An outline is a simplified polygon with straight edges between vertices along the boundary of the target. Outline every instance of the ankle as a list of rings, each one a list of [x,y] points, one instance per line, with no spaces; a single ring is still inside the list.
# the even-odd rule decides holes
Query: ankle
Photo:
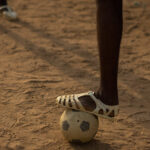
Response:
[[[104,104],[109,105],[118,105],[119,103],[118,98],[118,94],[114,94],[106,93],[105,94],[99,90],[96,92],[94,93],[96,94],[94,94],[96,98],[101,100]]]

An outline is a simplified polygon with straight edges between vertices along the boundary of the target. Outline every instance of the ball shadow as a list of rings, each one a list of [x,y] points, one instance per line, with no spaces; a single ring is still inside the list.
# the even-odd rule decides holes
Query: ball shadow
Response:
[[[84,144],[78,143],[70,143],[70,144],[73,148],[75,150],[114,150],[110,145],[106,143],[102,143],[101,141],[93,139],[93,140],[89,142]]]

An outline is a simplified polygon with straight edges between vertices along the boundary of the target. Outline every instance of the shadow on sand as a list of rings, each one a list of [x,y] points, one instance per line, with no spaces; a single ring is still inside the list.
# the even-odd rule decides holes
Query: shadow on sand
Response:
[[[109,144],[100,142],[99,140],[93,140],[88,143],[84,144],[73,144],[75,143],[70,144],[73,149],[76,150],[114,150]]]
[[[61,56],[57,55],[57,50],[52,48],[51,49],[47,49],[44,47],[40,47],[42,46],[37,45],[29,40],[27,37],[23,37],[18,34],[15,32],[7,28],[3,25],[0,24],[0,33],[4,33],[8,35],[11,38],[18,44],[22,45],[27,51],[31,51],[36,57],[40,58],[45,61],[49,64],[55,67],[64,74],[70,77],[71,78],[76,79],[74,80],[79,81],[80,84],[85,86],[86,85],[91,87],[92,84],[93,86],[93,81],[97,81],[96,82],[100,79],[94,76],[93,75],[93,74],[86,70],[82,68],[75,68],[67,62],[65,61],[64,57],[59,57]],[[52,42],[62,46],[63,42],[61,42],[58,44],[59,43],[55,41],[59,41],[55,36],[51,35],[47,36],[51,38],[47,38],[50,39],[52,39]],[[25,22],[21,24],[23,24],[28,25]],[[35,30],[32,31],[37,31],[37,30],[33,28]],[[32,30],[32,27],[30,27],[31,28]],[[64,48],[65,50],[65,45]],[[90,81],[89,79],[90,77]],[[87,82],[88,80],[88,84]],[[70,46],[71,48],[71,45]]]

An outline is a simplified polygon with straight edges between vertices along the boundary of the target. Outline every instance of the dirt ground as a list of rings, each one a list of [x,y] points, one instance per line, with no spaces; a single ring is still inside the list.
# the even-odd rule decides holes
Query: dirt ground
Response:
[[[19,14],[19,20],[15,22],[11,22],[2,17],[0,19],[0,150],[150,150],[150,0],[124,0],[124,33],[121,48],[119,74],[119,84],[120,114],[117,122],[113,123],[105,120],[99,119],[100,123],[98,132],[94,140],[87,144],[81,145],[70,144],[63,139],[59,127],[59,119],[64,109],[55,105],[55,98],[60,95],[65,94],[85,92],[89,90],[93,90],[98,87],[99,77],[99,68],[96,35],[96,9],[95,0],[46,0],[42,1],[38,0],[27,0],[23,1],[17,0],[10,0],[9,3]]]

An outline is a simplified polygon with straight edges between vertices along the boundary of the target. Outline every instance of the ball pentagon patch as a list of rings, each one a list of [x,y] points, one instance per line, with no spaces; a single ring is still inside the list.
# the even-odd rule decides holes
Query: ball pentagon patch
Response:
[[[63,130],[67,131],[69,128],[69,123],[67,121],[63,121],[63,122],[62,126]]]
[[[83,120],[80,126],[81,130],[84,132],[88,130],[89,130],[90,126],[90,124],[88,122],[84,121]]]

